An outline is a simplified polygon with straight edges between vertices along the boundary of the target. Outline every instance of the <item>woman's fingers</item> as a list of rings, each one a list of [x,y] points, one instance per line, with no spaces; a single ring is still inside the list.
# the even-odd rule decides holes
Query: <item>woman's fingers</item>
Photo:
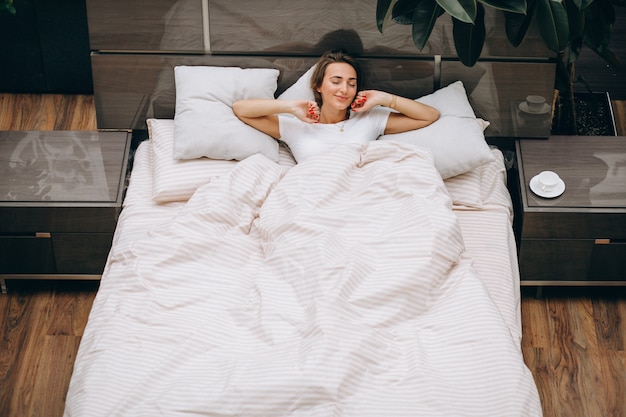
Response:
[[[317,103],[313,102],[308,102],[307,118],[315,122],[319,121],[320,113]]]
[[[361,108],[366,104],[367,100],[367,96],[365,92],[359,92],[355,98],[351,105],[351,109],[353,110],[357,110]]]

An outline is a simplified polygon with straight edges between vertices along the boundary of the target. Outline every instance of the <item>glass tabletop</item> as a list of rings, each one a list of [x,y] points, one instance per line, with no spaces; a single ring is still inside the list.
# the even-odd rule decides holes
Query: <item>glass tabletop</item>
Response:
[[[72,131],[2,131],[0,135],[0,203],[23,202],[116,202],[119,197],[127,144],[128,132]]]
[[[549,140],[521,140],[520,147],[523,159],[524,178],[529,185],[526,190],[529,207],[554,208],[617,208],[621,209],[626,207],[626,138],[613,136],[594,137],[588,136],[551,136]],[[532,182],[536,175],[545,170],[557,172],[563,182],[563,192],[552,198],[544,198],[532,192]]]

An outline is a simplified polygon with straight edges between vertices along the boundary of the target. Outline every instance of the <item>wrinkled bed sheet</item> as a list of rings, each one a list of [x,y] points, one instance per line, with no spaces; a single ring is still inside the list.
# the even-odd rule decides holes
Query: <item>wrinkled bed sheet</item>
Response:
[[[115,291],[107,291],[107,280],[103,279],[80,349],[67,399],[66,416],[179,416],[530,416],[542,414],[533,378],[523,362],[518,340],[511,332],[465,254],[463,238],[447,192],[428,151],[395,143],[373,142],[366,146],[344,146],[287,170],[259,155],[240,162],[231,172],[198,189],[170,221],[151,230],[149,234],[111,254],[105,275],[124,276]]]

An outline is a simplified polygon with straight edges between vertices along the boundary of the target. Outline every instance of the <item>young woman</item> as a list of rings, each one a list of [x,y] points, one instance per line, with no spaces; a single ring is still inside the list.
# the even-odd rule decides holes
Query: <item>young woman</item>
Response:
[[[311,87],[316,101],[297,100],[248,99],[235,102],[233,106],[234,113],[245,123],[287,144],[299,163],[312,156],[323,153],[340,144],[351,143],[363,144],[376,139],[383,134],[399,133],[424,127],[439,119],[439,112],[434,108],[407,98],[376,90],[360,90],[362,81],[358,64],[352,57],[342,51],[326,52],[319,60],[311,77]],[[396,111],[391,112],[378,106],[386,107]]]

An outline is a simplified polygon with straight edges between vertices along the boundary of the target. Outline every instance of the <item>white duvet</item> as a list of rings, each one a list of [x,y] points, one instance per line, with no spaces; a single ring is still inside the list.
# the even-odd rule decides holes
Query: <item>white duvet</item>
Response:
[[[176,216],[134,243],[112,253],[80,349],[68,395],[66,416],[487,416],[532,416],[541,414],[534,382],[522,359],[520,348],[464,253],[462,235],[447,192],[428,151],[390,142],[373,142],[366,146],[342,146],[326,156],[316,157],[287,170],[259,155],[240,162],[230,173],[198,189]],[[125,278],[115,291],[107,291],[107,275]]]

